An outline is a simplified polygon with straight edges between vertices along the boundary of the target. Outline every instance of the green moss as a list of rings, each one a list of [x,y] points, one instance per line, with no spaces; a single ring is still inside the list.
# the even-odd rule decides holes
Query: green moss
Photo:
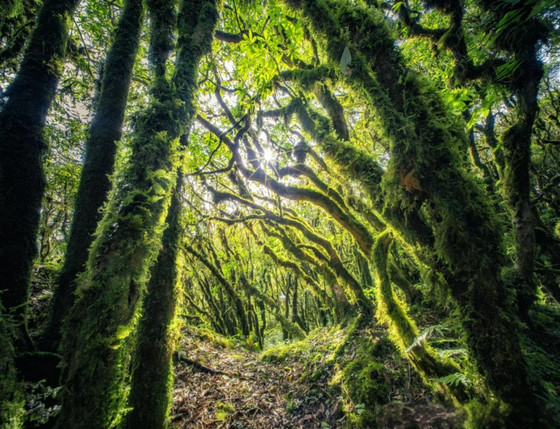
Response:
[[[230,338],[223,336],[207,328],[201,327],[203,328],[198,328],[190,327],[197,330],[195,334],[205,341],[215,345],[222,348],[229,349],[234,349],[235,344]]]
[[[507,416],[510,411],[508,407],[502,402],[494,399],[487,403],[474,400],[464,406],[467,416],[465,424],[465,429],[484,429],[507,428]]]
[[[358,350],[357,358],[348,364],[343,369],[340,381],[354,404],[354,410],[349,412],[347,415],[349,422],[356,427],[367,427],[375,424],[375,410],[377,405],[387,401],[388,393],[388,388],[387,383],[383,376],[385,369],[382,364],[371,359],[373,346],[372,344]]]
[[[215,404],[216,411],[215,412],[215,416],[217,420],[221,421],[225,421],[227,420],[229,415],[233,414],[236,410],[234,405],[231,403],[226,403],[219,401]]]

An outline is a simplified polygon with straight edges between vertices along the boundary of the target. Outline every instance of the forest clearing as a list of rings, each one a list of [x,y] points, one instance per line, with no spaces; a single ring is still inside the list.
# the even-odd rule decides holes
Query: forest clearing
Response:
[[[437,429],[560,428],[560,6],[552,0],[8,0],[0,3],[0,428],[5,429],[160,429],[197,428]]]

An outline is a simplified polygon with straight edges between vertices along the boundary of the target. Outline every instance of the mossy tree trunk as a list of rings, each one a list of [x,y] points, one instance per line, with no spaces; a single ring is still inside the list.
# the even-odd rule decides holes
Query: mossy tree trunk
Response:
[[[480,4],[496,23],[501,23],[513,13],[523,17],[518,23],[512,22],[500,29],[493,40],[496,48],[508,52],[511,56],[513,62],[517,64],[510,76],[506,77],[503,82],[516,99],[512,125],[508,127],[502,136],[504,168],[504,192],[511,212],[515,245],[515,262],[514,269],[510,278],[516,290],[520,316],[525,320],[529,320],[528,313],[536,298],[537,286],[534,277],[534,266],[536,254],[535,219],[537,215],[531,199],[531,139],[533,127],[538,110],[538,98],[539,86],[544,73],[538,52],[540,43],[546,43],[548,36],[548,28],[533,15],[535,4],[531,2],[523,2],[500,6],[496,2],[481,0]]]
[[[177,54],[173,79],[169,82],[165,76],[166,64],[171,45],[174,22],[174,2],[149,1],[152,26],[151,57],[156,73],[150,106],[138,120],[132,143],[131,158],[134,162],[127,167],[120,182],[116,184],[105,214],[96,231],[96,238],[92,246],[84,275],[80,279],[77,291],[78,297],[65,324],[63,346],[65,369],[65,386],[62,409],[56,427],[106,428],[116,426],[122,417],[126,398],[123,381],[127,376],[126,365],[129,352],[128,345],[135,331],[151,265],[157,256],[178,165],[180,161],[179,139],[187,135],[194,113],[193,97],[197,86],[196,75],[200,58],[210,50],[213,31],[218,18],[216,3],[208,0],[184,1],[178,26]]]
[[[177,256],[181,231],[181,188],[182,177],[179,173],[166,221],[167,226],[162,239],[162,247],[151,273],[138,330],[138,337],[133,358],[133,368],[129,401],[130,411],[126,418],[126,427],[130,429],[163,429],[167,426],[171,402],[171,391],[173,379],[172,360],[175,339],[173,336],[176,306],[179,295],[177,288],[178,275]]]
[[[81,175],[64,263],[53,298],[49,323],[44,338],[45,347],[55,350],[60,340],[62,322],[71,308],[73,301],[76,277],[84,268],[95,229],[101,217],[99,210],[106,199],[110,188],[109,176],[113,170],[117,141],[121,138],[123,122],[133,67],[138,49],[143,12],[143,0],[127,0],[118,25],[112,45],[107,55],[104,68],[102,85],[95,115],[90,126],[88,138],[85,145],[85,157]]]
[[[387,215],[399,230],[413,240],[422,231],[406,222],[403,212],[421,214],[421,222],[431,227],[434,253],[445,263],[443,271],[451,294],[457,303],[470,354],[485,377],[488,384],[506,403],[512,405],[511,427],[539,424],[539,403],[530,392],[529,375],[521,350],[518,333],[508,301],[508,293],[499,275],[504,259],[499,225],[482,191],[470,174],[463,171],[464,164],[461,153],[467,145],[463,126],[450,115],[432,87],[406,67],[380,11],[374,8],[364,8],[345,2],[322,0],[290,0],[289,4],[303,10],[316,32],[326,39],[326,50],[334,67],[338,67],[340,57],[346,48],[352,55],[351,70],[346,70],[345,79],[379,114],[387,135],[391,140],[391,159],[384,181]]]
[[[46,0],[40,14],[19,70],[14,80],[4,93],[3,107],[0,113],[0,287],[4,308],[15,315],[21,332],[25,333],[25,317],[29,292],[30,278],[33,261],[36,255],[36,238],[40,217],[41,204],[45,186],[42,158],[47,148],[42,135],[48,110],[52,102],[64,62],[70,20],[79,0]],[[17,336],[21,340],[25,334]]]

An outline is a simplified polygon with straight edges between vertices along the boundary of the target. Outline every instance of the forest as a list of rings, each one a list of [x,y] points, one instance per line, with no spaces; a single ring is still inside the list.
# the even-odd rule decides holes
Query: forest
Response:
[[[0,427],[7,429],[320,428],[560,428],[560,4],[551,0],[1,0],[0,11]]]

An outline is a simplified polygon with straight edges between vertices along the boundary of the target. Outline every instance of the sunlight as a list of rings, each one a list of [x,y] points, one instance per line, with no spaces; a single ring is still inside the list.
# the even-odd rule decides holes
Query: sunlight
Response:
[[[262,155],[262,159],[265,163],[269,164],[273,163],[276,160],[277,156],[277,152],[270,148],[264,148],[263,151]]]

